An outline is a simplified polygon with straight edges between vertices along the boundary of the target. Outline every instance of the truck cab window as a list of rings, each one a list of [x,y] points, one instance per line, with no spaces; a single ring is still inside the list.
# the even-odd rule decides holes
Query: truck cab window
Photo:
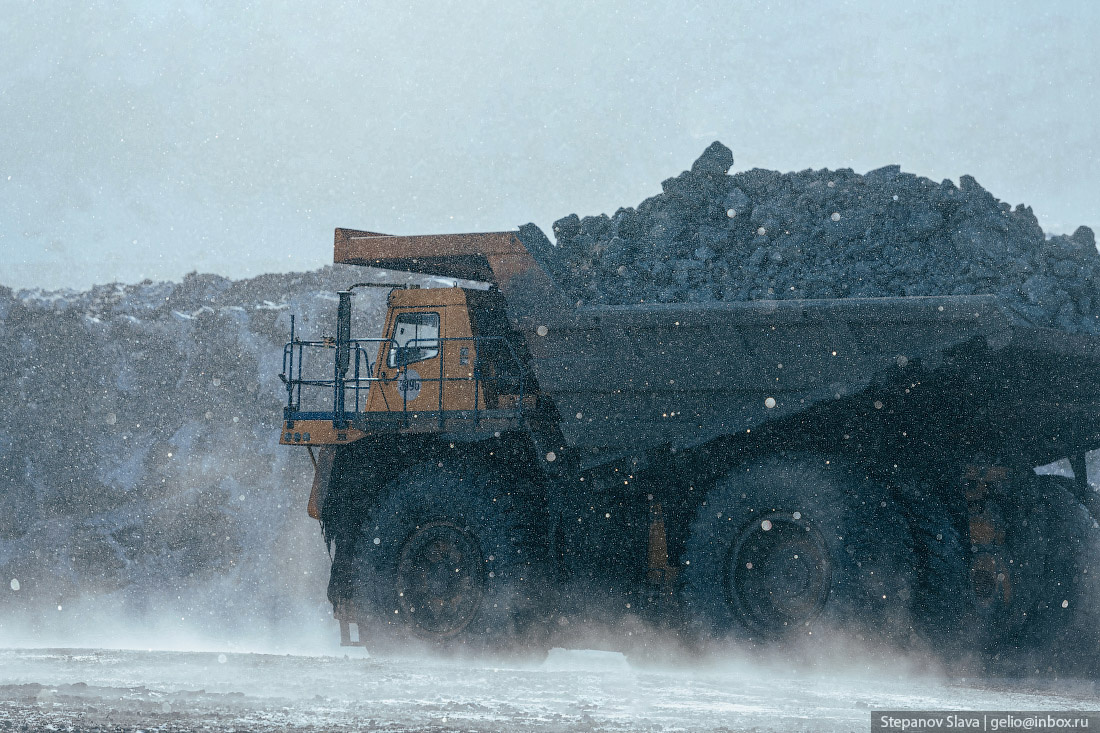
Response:
[[[396,316],[392,338],[393,342],[387,360],[388,366],[392,368],[403,366],[437,356],[439,351],[439,330],[440,318],[438,313],[430,312],[426,313],[403,313]]]

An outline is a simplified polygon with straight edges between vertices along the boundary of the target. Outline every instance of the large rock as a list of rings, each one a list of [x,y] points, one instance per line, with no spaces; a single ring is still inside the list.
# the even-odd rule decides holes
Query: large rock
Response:
[[[691,172],[712,176],[725,176],[734,163],[734,158],[731,150],[720,142],[715,140],[691,166]]]

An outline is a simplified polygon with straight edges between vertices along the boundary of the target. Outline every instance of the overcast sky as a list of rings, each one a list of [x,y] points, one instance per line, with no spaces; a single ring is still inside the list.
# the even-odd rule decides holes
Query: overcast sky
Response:
[[[499,2],[265,2],[243,10],[235,3],[144,0],[80,3],[0,1],[0,285],[85,288],[94,283],[178,278],[192,270],[242,277],[273,271],[311,269],[331,261],[333,227],[346,226],[401,234],[511,229],[530,220],[544,227],[567,213],[594,214],[636,204],[685,167],[715,138],[734,151],[735,169],[849,167],[861,172],[891,163],[937,180],[969,173],[1002,200],[1032,205],[1047,231],[1070,232],[1080,223],[1100,228],[1100,11],[1094,2],[807,2],[593,3]]]

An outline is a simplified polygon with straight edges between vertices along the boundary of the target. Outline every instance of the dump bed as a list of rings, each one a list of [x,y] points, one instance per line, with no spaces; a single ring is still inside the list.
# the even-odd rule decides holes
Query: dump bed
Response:
[[[1100,339],[1014,324],[992,296],[919,297],[588,306],[573,300],[562,285],[568,274],[556,270],[553,246],[533,227],[516,232],[418,237],[390,237],[337,229],[336,261],[493,281],[504,294],[510,320],[527,340],[540,393],[553,400],[566,444],[584,451],[642,451],[659,446],[688,447],[795,416],[823,404],[861,394],[874,384],[928,377],[946,361],[969,372],[985,419],[1017,424],[1025,418],[1034,434],[1034,457],[1059,457],[1096,442],[1100,434],[1100,415],[1095,396],[1100,390]],[[945,407],[965,411],[966,404]]]
[[[894,409],[875,397],[908,380],[923,382],[947,367],[963,374],[969,391],[955,404],[940,405],[942,412],[982,411],[992,430],[1011,432],[1023,421],[1031,437],[1027,446],[1014,446],[1037,459],[1057,458],[1095,444],[1100,434],[1100,339],[1012,325],[992,296],[783,301],[577,308],[570,319],[547,324],[546,335],[529,334],[534,369],[542,391],[551,394],[560,414],[562,431],[568,444],[595,450],[614,450],[628,444],[634,451],[658,446],[686,447],[776,422],[826,403],[860,395],[873,385],[880,388],[864,397],[868,408]]]

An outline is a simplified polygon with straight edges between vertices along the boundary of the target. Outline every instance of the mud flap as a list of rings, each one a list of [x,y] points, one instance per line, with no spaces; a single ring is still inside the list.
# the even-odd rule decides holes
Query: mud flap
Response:
[[[309,517],[317,520],[321,520],[321,513],[330,483],[336,450],[336,446],[326,446],[320,448],[315,464],[315,474],[310,495],[307,504],[307,512]]]
[[[361,626],[353,619],[355,618],[345,603],[340,603],[336,605],[334,616],[338,620],[340,628],[340,643],[342,647],[357,646],[366,647],[365,639],[363,639]],[[354,637],[353,639],[352,627],[354,627]]]
[[[339,618],[340,630],[340,644],[342,647],[353,646],[367,646],[361,637],[359,625],[344,618]],[[355,639],[352,638],[351,628],[354,624],[355,628]]]

